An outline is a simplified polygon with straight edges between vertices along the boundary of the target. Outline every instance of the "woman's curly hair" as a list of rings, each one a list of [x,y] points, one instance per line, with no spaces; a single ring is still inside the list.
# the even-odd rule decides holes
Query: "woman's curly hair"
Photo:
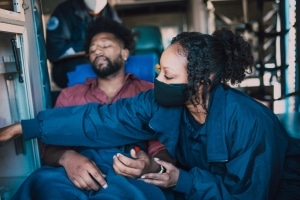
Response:
[[[113,34],[119,40],[123,43],[124,47],[125,48],[129,50],[131,52],[133,52],[135,45],[134,35],[132,31],[123,25],[111,19],[104,17],[99,17],[92,21],[91,21],[87,29],[84,48],[87,55],[89,53],[89,49],[91,42],[92,38],[96,35],[104,32]]]
[[[212,35],[197,33],[199,32],[185,32],[181,33],[172,39],[171,44],[178,43],[180,47],[178,51],[178,54],[187,58],[188,62],[187,68],[188,76],[188,95],[192,102],[195,106],[200,104],[207,110],[205,103],[207,99],[208,91],[220,84],[225,84],[229,83],[233,85],[241,82],[245,77],[247,73],[251,73],[254,59],[251,50],[250,44],[243,39],[240,35],[236,34],[229,30],[225,29],[216,30]],[[199,97],[199,84],[203,84],[203,89],[202,96]],[[195,98],[191,98],[193,95]]]

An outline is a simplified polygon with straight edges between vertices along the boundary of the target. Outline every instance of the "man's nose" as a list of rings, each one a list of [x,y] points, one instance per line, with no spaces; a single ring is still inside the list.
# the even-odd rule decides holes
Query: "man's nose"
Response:
[[[96,51],[96,55],[101,55],[101,57],[104,53],[105,52],[101,49],[97,49]]]
[[[97,47],[96,52],[95,50],[96,55],[104,55],[104,53],[103,48],[99,47]]]

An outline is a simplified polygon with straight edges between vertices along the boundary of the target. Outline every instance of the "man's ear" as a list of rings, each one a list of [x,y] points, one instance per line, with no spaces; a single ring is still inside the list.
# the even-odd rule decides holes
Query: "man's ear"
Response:
[[[125,62],[128,58],[129,56],[129,50],[127,49],[122,49],[121,55],[122,53],[122,58]]]

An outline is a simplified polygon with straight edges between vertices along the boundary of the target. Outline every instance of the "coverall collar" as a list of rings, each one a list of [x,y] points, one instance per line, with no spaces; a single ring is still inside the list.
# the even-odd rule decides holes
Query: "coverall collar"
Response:
[[[228,161],[228,150],[226,142],[226,115],[225,111],[226,105],[226,96],[227,92],[226,87],[220,84],[211,92],[210,97],[209,113],[207,117],[207,156],[209,162],[224,162]]]

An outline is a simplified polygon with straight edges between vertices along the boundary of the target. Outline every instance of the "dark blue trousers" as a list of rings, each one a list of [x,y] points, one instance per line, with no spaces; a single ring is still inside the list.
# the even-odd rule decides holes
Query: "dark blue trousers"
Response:
[[[127,178],[123,176],[115,174],[115,173],[112,167],[113,155],[120,151],[117,149],[88,149],[80,151],[94,161],[105,175],[106,173],[106,179],[108,186],[106,189],[101,189],[98,191],[88,191],[79,189],[69,180],[63,167],[57,167],[43,166],[30,175],[21,186],[12,199],[13,200],[71,200],[75,199],[82,200],[88,199],[93,200],[120,200],[118,199],[127,200],[162,200],[166,199],[164,193],[160,188],[136,179]]]

